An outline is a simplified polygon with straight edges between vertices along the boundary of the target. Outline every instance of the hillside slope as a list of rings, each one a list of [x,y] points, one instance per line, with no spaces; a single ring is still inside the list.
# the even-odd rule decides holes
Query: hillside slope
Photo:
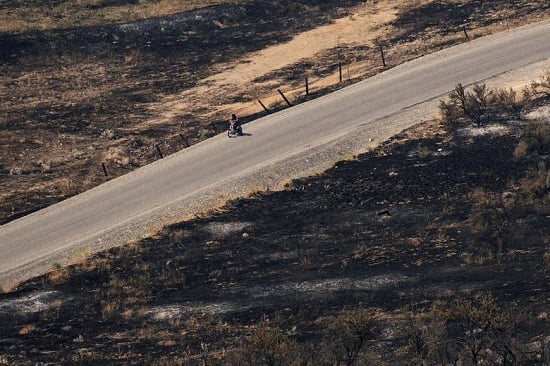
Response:
[[[83,191],[159,158],[157,145],[164,156],[209,137],[222,129],[229,114],[237,111],[246,122],[264,113],[257,98],[273,110],[283,108],[282,100],[276,90],[281,87],[294,103],[320,95],[383,70],[378,45],[383,45],[389,67],[466,39],[461,28],[467,26],[470,38],[549,17],[549,4],[545,1],[516,1],[512,8],[502,2],[452,1],[442,3],[429,1],[405,2],[399,0],[366,2],[358,1],[337,1],[207,2],[214,5],[191,10],[199,2],[97,1],[90,0],[76,3],[62,1],[50,6],[42,3],[4,2],[0,5],[0,17],[6,20],[0,34],[0,62],[3,68],[0,95],[0,142],[5,148],[0,151],[0,223],[4,223]],[[338,82],[338,62],[345,64],[343,84]],[[304,97],[304,79],[307,75],[310,83],[310,96]],[[159,17],[145,18],[153,13]]]

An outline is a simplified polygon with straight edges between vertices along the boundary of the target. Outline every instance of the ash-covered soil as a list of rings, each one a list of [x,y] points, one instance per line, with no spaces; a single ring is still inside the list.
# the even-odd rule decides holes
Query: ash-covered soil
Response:
[[[152,238],[96,255],[77,266],[55,269],[49,274],[24,283],[11,293],[0,296],[0,359],[10,364],[88,364],[92,363],[135,364],[220,364],[232,349],[240,346],[263,319],[275,319],[283,334],[301,344],[321,342],[327,329],[323,319],[345,310],[361,308],[374,309],[385,316],[377,318],[368,346],[369,354],[384,365],[406,364],[415,358],[401,350],[409,343],[399,333],[402,309],[419,308],[436,300],[451,301],[490,292],[500,307],[527,316],[517,334],[525,344],[548,336],[549,278],[547,258],[550,221],[547,191],[541,198],[523,201],[523,181],[540,162],[540,156],[513,157],[527,122],[513,122],[493,128],[466,129],[450,135],[435,120],[407,130],[380,147],[353,160],[342,161],[322,175],[293,181],[283,192],[261,193],[252,198],[231,202],[216,214],[170,226]],[[519,204],[508,207],[503,250],[497,256],[497,246],[474,235],[470,221],[480,190]]]
[[[521,124],[510,123],[492,133],[480,130],[450,136],[434,121],[403,132],[381,147],[354,160],[341,162],[324,174],[295,181],[282,192],[260,194],[230,203],[216,214],[170,226],[151,239],[98,254],[66,269],[52,263],[52,272],[22,284],[9,293],[0,294],[0,364],[221,364],[234,348],[244,347],[263,319],[269,319],[282,331],[278,336],[319,350],[329,328],[325,319],[353,309],[375,309],[378,314],[367,343],[371,363],[392,365],[416,363],[408,340],[402,336],[402,309],[425,309],[436,299],[450,302],[491,292],[498,306],[524,316],[514,340],[525,346],[520,365],[544,364],[548,345],[549,216],[547,195],[523,202],[525,195],[541,195],[537,187],[526,193],[525,179],[542,170],[538,156],[513,157],[522,133]],[[222,104],[203,104],[162,124],[147,124],[152,117],[150,106],[164,96],[190,89],[201,79],[238,60],[245,53],[285,41],[294,34],[344,16],[355,1],[247,1],[127,24],[0,34],[0,62],[3,68],[0,95],[0,223],[5,223],[157,159],[156,144],[167,154],[211,136],[224,117],[216,114],[224,104],[241,100],[246,91],[215,95]],[[436,34],[450,32],[463,25],[478,35],[548,17],[548,1],[515,1],[512,7],[507,2],[466,0],[453,2],[410,2],[388,26],[395,36],[377,40],[387,48],[394,64],[462,40],[458,38],[437,40]],[[302,69],[326,75],[343,56],[362,60],[377,57],[378,47],[341,45],[320,55],[320,59],[308,60],[267,76],[292,83]],[[472,217],[482,188],[493,203],[493,218],[501,221],[502,246],[473,232]],[[364,72],[365,77],[382,69],[378,65]],[[100,164],[105,162],[109,175],[105,178]],[[2,1],[0,9],[17,4]]]

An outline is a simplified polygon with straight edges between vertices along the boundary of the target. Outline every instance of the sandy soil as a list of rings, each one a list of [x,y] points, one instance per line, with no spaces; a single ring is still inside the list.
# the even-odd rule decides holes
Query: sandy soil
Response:
[[[387,24],[394,20],[400,1],[386,1],[384,2],[369,2],[349,9],[349,16],[335,20],[332,24],[319,27],[296,35],[290,41],[267,48],[260,51],[246,54],[235,65],[223,65],[223,69],[217,70],[210,76],[200,81],[195,88],[176,95],[170,95],[151,106],[152,114],[159,116],[146,122],[147,125],[154,123],[164,123],[192,109],[194,104],[209,98],[227,96],[241,90],[268,90],[278,83],[276,80],[256,81],[262,77],[304,60],[312,59],[326,51],[344,46],[353,47],[359,45],[373,45],[376,39],[384,37],[390,30]],[[229,115],[234,112],[240,115],[250,115],[262,112],[262,107],[254,101],[225,104],[221,110],[211,111],[207,118],[221,113]],[[338,73],[334,71],[332,75],[321,78],[311,78],[310,83],[311,91],[338,83]],[[281,102],[279,94],[275,92],[271,95],[261,94],[257,95],[267,106]],[[294,96],[299,90],[284,90],[290,96]],[[223,24],[218,25],[223,28]]]

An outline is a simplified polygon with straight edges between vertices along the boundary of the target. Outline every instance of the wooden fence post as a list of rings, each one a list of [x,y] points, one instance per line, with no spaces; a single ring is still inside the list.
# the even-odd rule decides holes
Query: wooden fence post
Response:
[[[305,80],[305,91],[307,97],[309,94],[309,86],[308,77],[306,77]]]
[[[288,105],[288,106],[292,106],[292,104],[290,102],[283,93],[280,89],[277,89],[277,90],[279,93],[283,98]]]
[[[163,155],[159,145],[157,143],[156,148],[158,153],[161,159],[163,159]]]
[[[106,176],[107,178],[108,174],[105,163],[102,163],[102,168],[105,176]]]
[[[183,135],[183,134],[180,133],[179,135],[181,139],[182,139],[186,146],[187,147],[189,147],[190,146],[187,140]]]
[[[379,47],[381,55],[383,66],[385,69],[386,65],[386,64],[383,48],[381,44]]]
[[[261,105],[266,112],[266,113],[270,114],[270,112],[268,108],[263,104],[261,100],[258,99],[259,104]]]
[[[468,41],[470,40],[470,39],[465,26],[463,26],[463,31],[465,36]]]

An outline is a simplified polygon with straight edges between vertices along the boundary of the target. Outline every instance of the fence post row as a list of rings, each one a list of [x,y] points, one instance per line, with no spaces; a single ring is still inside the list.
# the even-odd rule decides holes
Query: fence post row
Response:
[[[379,49],[383,66],[385,69],[387,66],[384,53],[383,46],[379,44]],[[343,79],[342,70],[342,63],[340,60],[338,63],[339,78],[339,82],[342,83]],[[292,106],[292,104],[283,93],[280,89],[277,89],[278,92],[282,97],[288,106]],[[309,94],[309,78],[305,76],[305,95],[308,96]],[[267,114],[271,113],[270,111],[259,98],[258,102]],[[188,148],[190,145],[188,141],[183,134],[180,133],[179,136],[185,144]],[[469,42],[470,38],[467,31],[466,26],[462,26],[462,30],[465,36]],[[164,157],[159,145],[160,144],[155,145],[158,154],[162,160],[163,156]],[[106,177],[108,176],[108,172],[105,163],[101,163],[103,172]],[[214,131],[217,132],[217,127],[212,120],[211,125]],[[348,78],[350,77],[348,67]],[[481,0],[481,5],[484,2]]]

